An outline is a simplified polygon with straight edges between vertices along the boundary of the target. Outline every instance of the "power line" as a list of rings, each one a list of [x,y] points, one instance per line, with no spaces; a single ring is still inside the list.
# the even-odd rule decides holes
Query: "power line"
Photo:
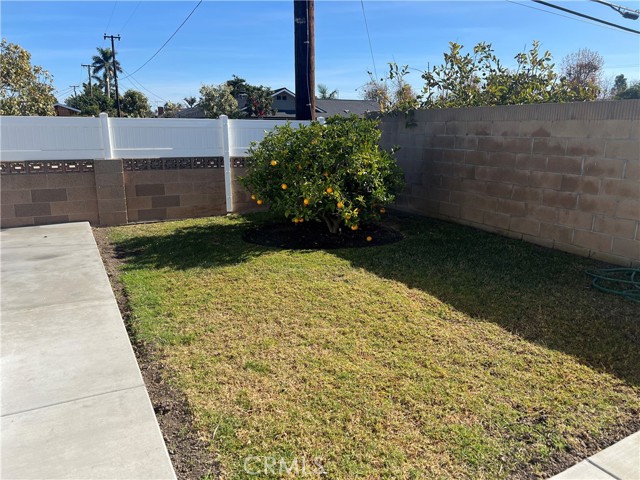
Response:
[[[114,15],[118,2],[119,1],[115,0],[114,3],[106,28],[104,30],[105,32],[109,30],[108,29],[110,25]],[[104,38],[103,41],[103,47],[106,40],[106,38]]]
[[[124,29],[128,24],[133,17],[133,16],[136,12],[138,8],[142,2],[142,0],[139,0],[131,13],[119,31],[120,35],[122,33]]]
[[[575,15],[594,21],[636,34],[640,34],[640,31],[636,30],[616,24],[594,17],[578,12],[556,5],[547,2],[542,0],[531,0],[534,2]]]
[[[137,80],[133,76],[133,74],[129,74],[126,70],[122,69],[124,71],[123,72],[128,76],[123,78],[123,80],[127,80],[132,85],[137,88],[138,87],[143,89],[155,97],[165,102],[166,104],[167,100],[150,90],[143,85]]]
[[[361,0],[361,4],[364,20],[370,51],[371,57],[372,59],[374,72],[377,80],[378,76],[373,52],[371,39],[367,20],[365,11],[364,2],[365,1]]]
[[[198,7],[202,4],[203,0],[200,0],[190,13],[167,40],[147,61],[134,71],[131,75],[135,74],[148,64],[152,60],[157,56],[160,52],[165,47],[184,25],[193,14]]]
[[[609,26],[604,25],[597,23],[587,21],[567,15],[565,15],[544,9],[540,8],[534,6],[521,3],[511,0],[507,0],[507,2],[524,7],[532,9],[549,14],[565,18],[590,25],[608,29],[615,30],[615,29]]]
[[[630,9],[630,8],[614,4],[601,0],[591,0],[591,1],[607,6],[611,8],[627,19],[633,20],[637,20],[640,16],[640,11],[638,10]]]

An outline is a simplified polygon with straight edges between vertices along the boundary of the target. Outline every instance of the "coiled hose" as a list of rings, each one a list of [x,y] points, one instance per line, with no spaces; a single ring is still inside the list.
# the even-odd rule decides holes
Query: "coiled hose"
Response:
[[[612,268],[610,269],[588,270],[585,273],[593,278],[591,286],[603,292],[620,295],[632,301],[640,303],[640,268]]]

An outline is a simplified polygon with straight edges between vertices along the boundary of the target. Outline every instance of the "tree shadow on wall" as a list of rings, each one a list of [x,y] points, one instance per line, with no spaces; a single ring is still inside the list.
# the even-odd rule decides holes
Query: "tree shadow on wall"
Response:
[[[610,373],[631,384],[640,385],[640,305],[625,299],[593,290],[584,270],[604,266],[598,262],[447,222],[397,213],[389,220],[407,236],[399,243],[380,247],[332,251],[336,255],[381,277],[401,282],[411,288],[420,289],[470,316],[491,321],[526,340],[572,355],[594,369]]]

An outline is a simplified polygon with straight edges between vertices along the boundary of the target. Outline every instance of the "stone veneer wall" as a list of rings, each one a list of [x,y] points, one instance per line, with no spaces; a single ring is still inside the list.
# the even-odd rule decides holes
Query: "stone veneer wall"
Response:
[[[622,265],[640,265],[640,100],[452,109],[415,112],[412,116],[385,117],[382,126],[382,147],[401,146],[396,155],[405,173],[407,188],[397,201],[397,208],[465,224],[542,245]]]

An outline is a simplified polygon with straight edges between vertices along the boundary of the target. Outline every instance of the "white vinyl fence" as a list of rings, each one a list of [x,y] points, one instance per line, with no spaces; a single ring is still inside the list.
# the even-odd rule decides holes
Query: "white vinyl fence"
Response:
[[[265,134],[276,126],[288,124],[283,120],[229,120],[225,115],[219,119],[166,119],[110,118],[104,113],[98,117],[0,117],[0,161],[106,159],[129,158],[224,157],[245,156],[251,141],[261,141]],[[310,122],[292,121],[294,126]]]

